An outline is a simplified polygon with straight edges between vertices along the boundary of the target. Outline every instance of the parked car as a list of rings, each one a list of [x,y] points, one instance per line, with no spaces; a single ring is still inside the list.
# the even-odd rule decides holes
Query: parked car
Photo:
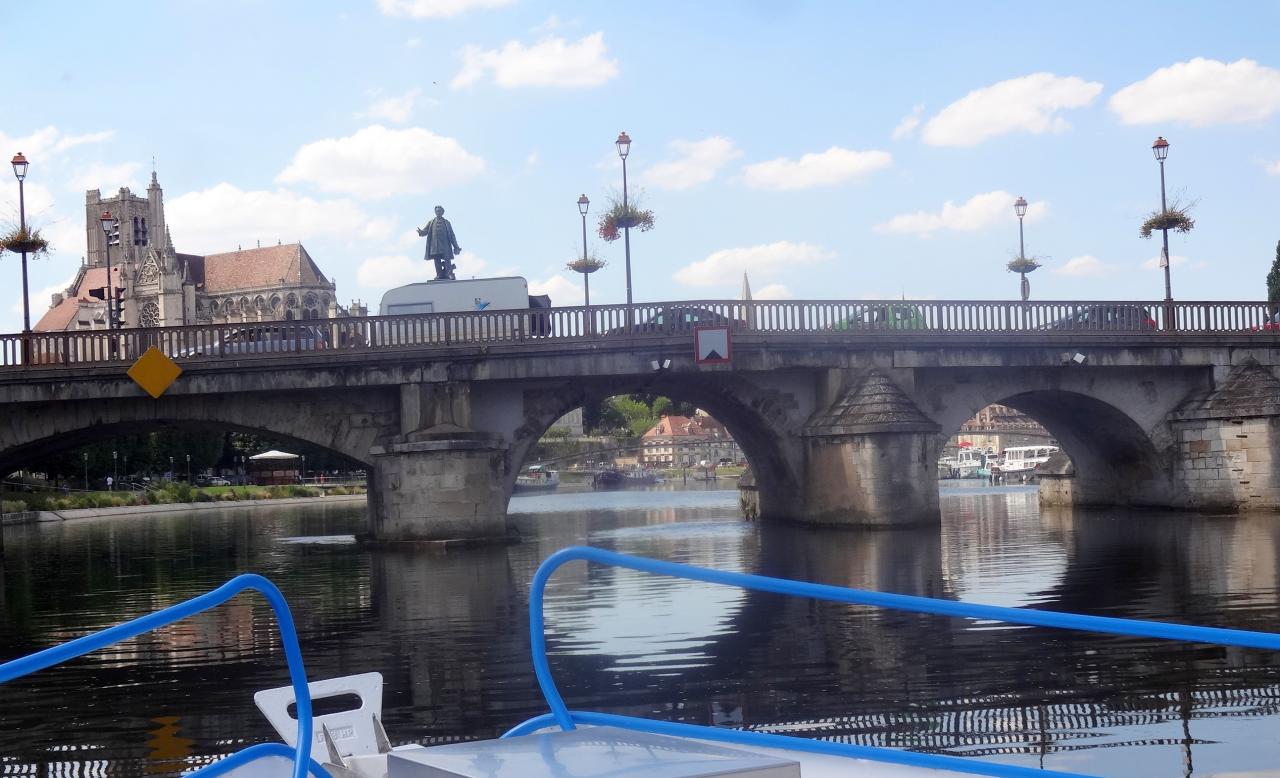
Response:
[[[1268,317],[1267,321],[1260,326],[1256,325],[1250,328],[1252,332],[1280,332],[1280,310]]]
[[[665,307],[648,319],[635,324],[634,333],[653,333],[658,332],[667,334],[692,333],[695,327],[702,326],[727,325],[736,330],[747,328],[747,322],[739,319],[732,319],[709,309],[697,306],[685,306],[676,305]],[[627,334],[626,325],[605,331],[607,335]]]
[[[869,304],[857,312],[851,320],[843,320],[835,324],[833,328],[837,330],[862,329],[925,329],[924,316],[917,306],[905,303]]]
[[[211,486],[229,486],[231,482],[227,479],[222,477],[211,477],[206,480],[206,485]]]
[[[212,342],[180,349],[177,357],[188,357],[206,355],[235,355],[242,354],[304,352],[329,348],[327,327],[321,325],[280,322],[282,323],[257,324],[229,331],[220,339],[215,338]]]
[[[1130,332],[1133,331],[1150,331],[1158,329],[1158,325],[1145,307],[1129,304],[1101,304],[1086,306],[1078,309],[1072,314],[1057,320],[1046,326],[1050,329]]]

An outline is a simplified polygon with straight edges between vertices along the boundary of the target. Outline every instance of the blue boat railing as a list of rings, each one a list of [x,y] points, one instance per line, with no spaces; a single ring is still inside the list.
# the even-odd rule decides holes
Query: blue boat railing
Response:
[[[854,589],[749,574],[720,571],[579,546],[566,548],[549,556],[535,573],[529,599],[531,648],[536,678],[551,712],[527,720],[502,736],[516,736],[555,726],[572,731],[576,724],[607,725],[660,734],[719,741],[744,746],[766,747],[880,761],[918,767],[1005,778],[1083,777],[1076,773],[1059,772],[953,756],[833,742],[766,733],[685,724],[596,712],[569,710],[551,674],[547,653],[544,617],[544,593],[547,582],[558,568],[569,562],[580,561],[630,569],[652,574],[792,596],[959,618],[999,621],[1014,624],[1280,651],[1280,634],[1002,607]]]
[[[220,605],[246,590],[255,590],[263,595],[271,606],[277,622],[295,696],[298,727],[296,747],[291,748],[281,742],[254,745],[188,774],[189,778],[214,778],[255,760],[270,757],[287,757],[293,761],[292,778],[330,778],[329,773],[311,758],[312,728],[312,705],[296,630],[288,605],[279,589],[263,576],[243,573],[218,588],[192,599],[77,639],[4,663],[0,665],[0,684],[25,676],[187,618]]]

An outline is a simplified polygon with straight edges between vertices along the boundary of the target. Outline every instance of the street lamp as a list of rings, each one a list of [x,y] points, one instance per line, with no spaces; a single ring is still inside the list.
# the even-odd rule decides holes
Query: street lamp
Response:
[[[1014,203],[1014,209],[1019,221],[1019,234],[1020,244],[1019,259],[1025,263],[1025,251],[1023,222],[1028,206],[1027,201],[1020,195]],[[1029,282],[1024,272],[1020,272],[1021,281],[1020,284],[1021,300],[1025,301],[1029,299]]]
[[[105,262],[107,273],[106,299],[107,305],[107,318],[108,330],[116,329],[116,315],[113,302],[115,297],[114,283],[112,277],[110,254],[110,246],[118,244],[119,235],[118,230],[119,221],[112,216],[110,212],[104,211],[99,219],[104,233]]]
[[[301,455],[301,477],[300,482],[305,484],[306,472],[306,459],[305,455]]]
[[[109,487],[109,491],[114,491],[115,482],[118,482],[118,452],[114,450],[112,451],[113,467],[113,482]]]
[[[25,206],[24,183],[29,163],[23,154],[19,152],[12,158],[11,162],[14,173],[19,183],[20,201],[20,222],[19,229],[22,240],[27,241],[25,218]],[[21,251],[22,294],[23,302],[23,333],[31,333],[28,294],[27,252],[25,246]]]
[[[630,307],[633,303],[629,241],[629,230],[631,222],[628,200],[626,161],[632,141],[625,132],[621,132],[615,142],[618,153],[622,161],[623,177],[623,217],[626,289],[626,300],[628,307],[628,323],[630,327],[631,317]]]
[[[89,492],[88,465],[88,452],[82,452],[84,472],[84,491]]]
[[[191,457],[189,453],[185,455],[186,460],[187,476],[187,483],[190,484],[191,482]]]
[[[1152,148],[1155,158],[1159,162],[1161,189],[1161,207],[1163,242],[1160,264],[1164,268],[1165,295],[1164,299],[1166,303],[1171,302],[1170,259],[1168,241],[1168,222],[1164,217],[1167,211],[1165,184],[1164,162],[1167,157],[1170,144],[1160,135],[1153,143]],[[1166,328],[1170,321],[1166,320]]]
[[[174,479],[174,457],[169,455],[169,476],[168,476],[171,480]]]
[[[584,284],[584,306],[590,308],[589,289],[589,278],[590,272],[588,268],[588,258],[587,235],[586,218],[589,208],[590,201],[584,192],[579,198],[577,202],[582,220],[583,253],[582,257]]]

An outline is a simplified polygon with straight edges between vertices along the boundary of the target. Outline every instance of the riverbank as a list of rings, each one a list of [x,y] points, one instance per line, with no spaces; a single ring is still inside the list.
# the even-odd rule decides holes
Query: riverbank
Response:
[[[310,497],[301,497],[157,504],[132,505],[92,508],[28,511],[3,515],[3,526],[97,518],[149,516],[156,517],[180,516],[196,512],[242,509],[260,509],[296,506],[301,507],[313,507],[317,505],[349,506],[365,504],[367,494],[347,494]]]

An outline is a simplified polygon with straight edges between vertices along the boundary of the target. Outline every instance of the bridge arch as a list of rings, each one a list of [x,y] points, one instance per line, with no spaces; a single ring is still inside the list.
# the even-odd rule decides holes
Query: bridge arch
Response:
[[[981,407],[997,403],[1015,409],[1037,421],[1058,441],[1058,445],[1071,460],[1074,469],[1073,490],[1076,504],[1138,505],[1167,506],[1173,485],[1168,427],[1161,422],[1145,428],[1143,422],[1150,423],[1150,413],[1132,414],[1130,410],[1096,396],[1059,388],[1014,388],[993,392]],[[957,419],[954,413],[948,413],[942,426],[946,437],[956,434],[967,417]]]
[[[758,485],[762,515],[788,516],[802,494],[802,455],[789,431],[798,429],[801,423],[778,392],[738,379],[729,384],[717,376],[660,373],[650,376],[633,376],[579,381],[570,388],[560,387],[540,392],[526,392],[524,421],[514,433],[507,453],[504,486],[508,499],[514,489],[515,477],[526,463],[533,448],[554,422],[565,414],[590,402],[613,396],[637,393],[656,394],[692,404],[708,413],[726,428],[750,464]]]
[[[9,414],[0,420],[0,472],[8,472],[31,460],[107,438],[122,431],[143,431],[167,428],[211,429],[259,433],[305,442],[336,453],[367,466],[371,464],[370,447],[395,432],[389,424],[382,428],[373,423],[376,412],[351,414],[350,409],[342,411],[323,402],[301,403],[278,396],[252,396],[163,397],[148,403],[108,398],[61,405],[53,411],[35,407],[23,414]]]

